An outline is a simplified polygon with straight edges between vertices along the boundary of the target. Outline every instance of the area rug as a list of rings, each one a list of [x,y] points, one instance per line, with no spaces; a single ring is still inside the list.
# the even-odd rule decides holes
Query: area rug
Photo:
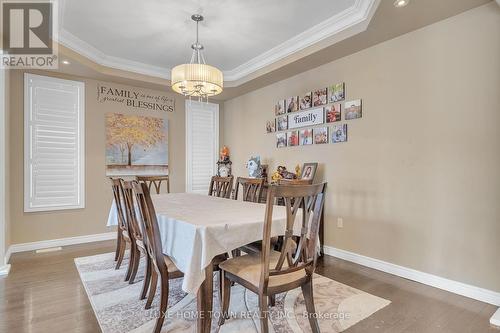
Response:
[[[152,332],[158,314],[159,289],[151,310],[144,310],[145,300],[139,300],[144,268],[140,267],[135,283],[131,285],[124,281],[128,261],[126,257],[120,270],[115,270],[114,253],[107,253],[88,257],[76,258],[75,263],[86,291],[103,333],[141,333]],[[313,279],[315,303],[321,331],[330,333],[343,331],[388,305],[389,301],[316,274]],[[277,296],[275,306],[270,308],[270,331],[278,333],[292,332],[296,333],[311,332],[308,320],[305,316],[305,304],[300,288]],[[259,333],[258,301],[256,295],[239,285],[234,285],[231,290],[230,317],[218,332]],[[169,306],[162,332],[196,332],[196,297],[181,290],[181,278],[170,282]],[[215,272],[214,291],[214,312],[212,324],[212,332],[217,332],[217,320],[219,313],[218,282],[218,274]]]

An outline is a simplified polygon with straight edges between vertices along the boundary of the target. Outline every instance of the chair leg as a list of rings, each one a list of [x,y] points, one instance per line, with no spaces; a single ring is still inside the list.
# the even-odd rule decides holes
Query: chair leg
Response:
[[[219,321],[219,326],[223,325],[226,319],[228,319],[228,313],[230,302],[230,298],[231,288],[232,282],[226,277],[225,272],[221,270],[220,274],[221,284],[222,284],[221,289],[221,295],[220,299],[221,303],[220,305],[221,311],[221,315]]]
[[[134,259],[133,266],[130,277],[129,282],[129,284],[133,284],[140,264],[141,254],[141,253],[136,246],[135,250],[135,254]]]
[[[164,277],[165,276],[160,276],[161,282],[161,292],[160,311],[160,315],[157,320],[156,323],[154,330],[154,333],[160,333],[162,328],[167,309],[168,302],[169,286],[168,276]]]
[[[117,232],[117,242],[115,256],[114,262],[118,260],[121,246],[122,238],[121,231],[118,227]]]
[[[129,281],[130,280],[131,272],[132,272],[136,254],[132,245],[131,243],[129,262],[125,278],[125,281]]]
[[[260,317],[261,329],[261,333],[268,333],[269,329],[268,316],[269,312],[268,307],[268,296],[266,295],[259,295],[259,305]]]
[[[152,269],[151,265],[151,260],[148,254],[146,254],[146,259],[145,276],[144,278],[142,291],[140,296],[140,300],[142,300],[146,298],[147,293],[151,279],[151,269]]]
[[[157,270],[152,269],[152,274],[150,288],[148,298],[146,304],[145,309],[150,309],[156,292],[157,283],[158,277],[158,273],[155,271]]]
[[[119,269],[124,258],[124,256],[126,248],[126,242],[123,238],[120,243],[119,254],[116,265],[115,269]]]
[[[274,295],[270,295],[269,298],[269,306],[273,306],[273,308],[276,304],[276,296]]]
[[[303,294],[305,301],[306,309],[308,313],[308,317],[312,331],[314,333],[319,333],[320,331],[319,325],[316,314],[314,302],[313,292],[313,288],[312,277],[309,281],[301,286]]]

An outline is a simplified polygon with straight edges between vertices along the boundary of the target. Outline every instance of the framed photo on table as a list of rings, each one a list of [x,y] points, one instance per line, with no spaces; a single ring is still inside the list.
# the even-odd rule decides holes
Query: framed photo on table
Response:
[[[302,166],[301,176],[300,178],[304,180],[308,180],[312,183],[314,179],[318,165],[318,163],[304,163],[303,168]]]

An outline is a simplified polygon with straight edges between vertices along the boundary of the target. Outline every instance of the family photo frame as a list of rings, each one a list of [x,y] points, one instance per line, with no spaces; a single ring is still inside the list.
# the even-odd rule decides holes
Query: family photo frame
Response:
[[[346,100],[345,82],[339,82],[326,87],[308,91],[300,95],[291,96],[277,101],[274,107],[275,119],[266,121],[266,133],[272,133],[276,132],[276,148],[348,142],[347,123],[339,123],[343,120],[349,121],[362,118],[362,100],[358,99]],[[323,124],[328,126],[318,126]]]

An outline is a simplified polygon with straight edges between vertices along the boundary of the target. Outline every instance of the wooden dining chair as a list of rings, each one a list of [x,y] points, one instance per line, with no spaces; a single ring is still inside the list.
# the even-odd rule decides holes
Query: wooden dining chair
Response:
[[[240,184],[242,188],[242,200],[245,201],[254,202],[258,203],[260,200],[265,180],[264,178],[250,178],[238,177],[235,184],[235,190],[233,199],[238,201],[239,193]],[[231,251],[233,257],[240,256],[242,251],[247,252],[249,251],[256,252],[258,251],[259,244],[252,244],[247,245]]]
[[[313,294],[313,274],[315,270],[318,251],[318,234],[321,214],[324,206],[326,183],[313,185],[281,186],[271,186],[268,191],[266,206],[265,221],[263,232],[263,245],[261,254],[251,254],[229,259],[219,265],[222,276],[221,316],[219,322],[219,326],[223,325],[228,314],[230,299],[231,283],[236,282],[258,295],[260,315],[261,333],[269,332],[268,315],[269,317],[268,302],[269,296],[289,291],[296,288],[301,287],[304,296],[309,322],[314,333],[320,332],[315,309]],[[284,243],[280,252],[271,249],[271,234],[274,203],[277,197],[284,198],[286,210],[286,225],[284,233]],[[296,248],[293,245],[292,237],[295,230],[300,230],[300,241]],[[302,219],[296,219],[300,210]],[[295,223],[299,223],[299,228],[294,228]]]
[[[122,231],[123,229],[121,228],[122,222],[121,222],[123,218],[124,217],[122,208],[117,205],[116,199],[117,195],[118,197],[120,196],[119,185],[115,185],[114,180],[114,178],[110,178],[112,184],[113,198],[115,202],[117,213],[117,241],[114,261],[117,262],[120,257],[121,250],[122,246],[122,242],[126,242],[123,240]],[[121,263],[117,266],[120,267]],[[122,213],[119,212],[121,211]]]
[[[166,193],[170,193],[170,188],[169,177],[168,175],[165,175],[161,176],[137,176],[136,179],[138,182],[145,183],[148,187],[148,189],[151,193],[151,189],[153,184],[157,195],[161,193],[160,192],[162,182],[166,182]]]
[[[120,178],[112,178],[111,181],[114,199],[116,207],[118,224],[117,247],[116,253],[117,261],[115,269],[119,269],[123,261],[127,245],[129,243],[131,250],[134,245],[132,241],[131,235],[129,231],[129,227],[125,212],[125,204],[123,188],[123,180]],[[126,275],[125,281],[128,281],[131,273],[131,267],[129,264]]]
[[[233,176],[225,177],[213,176],[211,179],[209,187],[209,191],[208,195],[210,196],[214,196],[224,198],[230,198],[233,186]]]
[[[143,234],[136,215],[136,205],[134,201],[133,183],[137,181],[123,181],[123,189],[125,200],[126,214],[130,232],[132,233],[132,237],[135,241],[135,246],[131,248],[130,263],[131,271],[129,279],[129,284],[133,284],[140,264],[141,256],[144,256],[146,260],[145,271],[142,290],[140,296],[141,300],[145,299],[147,294],[148,289],[151,278],[151,260],[147,252],[146,245],[145,246],[146,239]]]
[[[235,190],[233,198],[234,200],[238,200],[239,189],[241,184],[242,190],[242,200],[245,201],[255,202],[259,202],[261,197],[265,179],[263,178],[250,178],[238,177],[235,184]]]
[[[139,208],[139,221],[141,222],[143,232],[146,236],[146,240],[145,245],[152,264],[151,277],[151,282],[149,288],[149,293],[146,304],[146,309],[150,309],[155,295],[158,278],[160,279],[160,310],[154,330],[155,333],[159,333],[162,327],[167,309],[169,289],[169,280],[172,279],[182,277],[183,275],[168,256],[164,255],[162,250],[160,234],[156,213],[151,199],[148,187],[145,183],[139,183],[135,182],[132,184],[135,194],[137,204]]]

